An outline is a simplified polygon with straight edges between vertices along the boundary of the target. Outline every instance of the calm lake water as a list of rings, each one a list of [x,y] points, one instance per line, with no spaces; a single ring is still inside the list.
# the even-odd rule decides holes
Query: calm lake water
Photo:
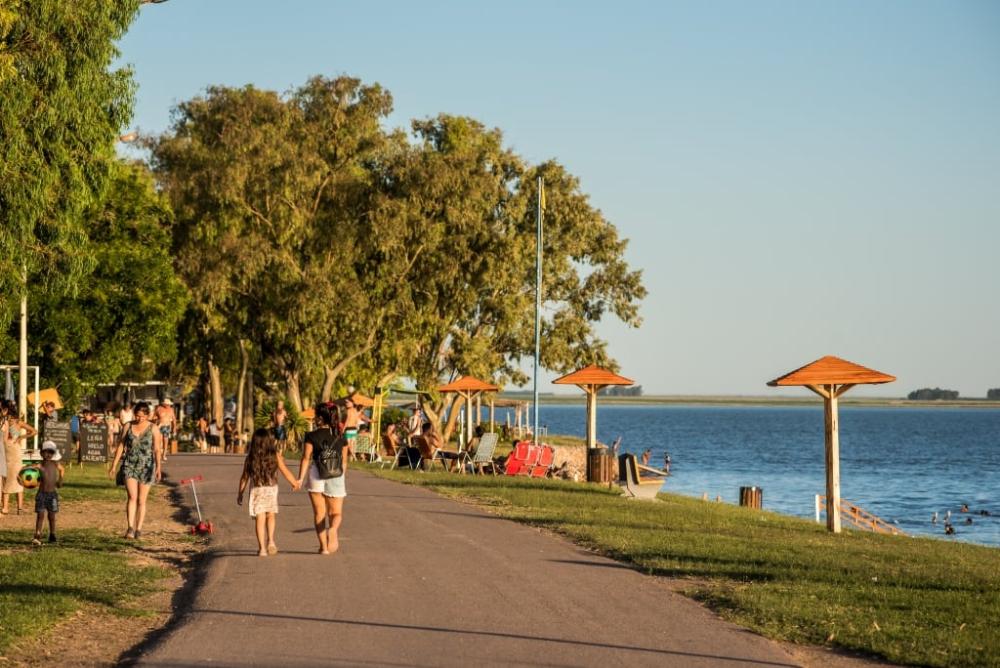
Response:
[[[980,409],[851,408],[840,408],[841,496],[899,526],[908,533],[1000,546],[1000,410]],[[766,510],[814,518],[815,493],[825,493],[823,411],[820,405],[813,407],[598,406],[598,440],[608,444],[621,435],[623,451],[637,453],[652,447],[651,464],[660,465],[666,452],[672,456],[672,475],[664,490],[699,497],[704,493],[736,504],[740,486],[761,486]],[[583,406],[540,406],[540,421],[552,433],[585,436],[585,410]],[[945,537],[942,524],[930,524],[933,511],[942,516],[950,509],[957,534]],[[971,514],[959,513],[962,503],[968,504]],[[990,518],[977,514],[980,509],[990,510]]]

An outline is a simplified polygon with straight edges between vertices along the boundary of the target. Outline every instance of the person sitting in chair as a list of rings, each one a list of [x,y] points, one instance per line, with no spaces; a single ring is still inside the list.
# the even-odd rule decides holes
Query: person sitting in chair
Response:
[[[452,470],[459,457],[459,452],[445,450],[443,439],[434,426],[433,422],[427,421],[423,423],[420,436],[414,439],[414,443],[420,451],[420,455],[426,463],[425,470],[435,458],[447,463],[448,470]]]

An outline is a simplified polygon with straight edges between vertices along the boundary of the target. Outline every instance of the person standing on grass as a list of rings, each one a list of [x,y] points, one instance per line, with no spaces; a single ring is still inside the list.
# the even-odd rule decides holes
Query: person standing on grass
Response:
[[[125,539],[137,539],[141,537],[141,531],[146,512],[146,503],[150,487],[161,480],[162,444],[162,436],[150,420],[150,407],[144,402],[138,402],[134,409],[134,421],[124,427],[111,465],[108,470],[109,477],[115,476],[120,461],[122,475],[127,492],[126,515],[128,524]]]
[[[119,420],[123,426],[131,423],[134,417],[133,405],[131,401],[126,401],[119,413]]]
[[[412,445],[413,439],[421,436],[424,419],[419,405],[415,404],[412,410],[412,414],[407,422],[407,434],[408,440]]]
[[[39,467],[41,471],[41,478],[35,500],[36,524],[32,545],[42,545],[41,537],[45,519],[48,518],[49,530],[48,543],[57,543],[56,530],[56,515],[59,510],[59,499],[58,488],[62,485],[65,472],[63,466],[58,463],[59,456],[56,444],[51,441],[46,441],[41,448],[42,463]]]
[[[263,557],[278,553],[275,538],[276,515],[279,511],[278,502],[278,484],[277,475],[279,471],[292,487],[293,491],[299,489],[300,484],[287,467],[282,456],[278,453],[276,441],[267,428],[260,428],[253,433],[238,489],[237,503],[242,506],[246,487],[250,487],[248,508],[251,518],[255,519],[256,533],[259,549],[257,555]]]
[[[346,477],[349,450],[346,446],[346,441],[339,432],[340,418],[329,404],[320,404],[315,409],[316,429],[306,434],[299,469],[298,482],[300,487],[308,476],[307,489],[314,512],[314,524],[319,544],[319,552],[324,555],[336,552],[339,547],[339,530],[342,520],[344,500],[346,496]],[[330,478],[321,478],[319,465],[324,453],[332,449],[338,452],[342,463],[342,475]]]
[[[9,495],[16,495],[16,513],[20,514],[24,508],[24,495],[23,488],[18,479],[23,457],[23,444],[37,433],[32,426],[20,419],[17,405],[12,401],[8,401],[6,405],[7,409],[7,417],[4,429],[4,446],[7,469],[7,474],[4,480],[2,499],[0,503],[0,513],[9,514]]]
[[[0,494],[2,494],[3,487],[6,482],[7,472],[6,443],[6,418],[7,416],[5,402],[0,399]]]

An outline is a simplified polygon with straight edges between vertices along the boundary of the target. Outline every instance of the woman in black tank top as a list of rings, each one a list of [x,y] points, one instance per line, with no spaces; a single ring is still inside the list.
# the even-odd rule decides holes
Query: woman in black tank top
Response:
[[[339,418],[328,404],[319,404],[315,410],[315,418],[318,428],[306,434],[298,476],[299,484],[304,483],[308,477],[307,487],[314,512],[314,525],[319,543],[319,552],[324,555],[336,552],[339,547],[339,529],[342,519],[343,505],[346,494],[346,475],[348,463],[343,441],[339,433]],[[330,446],[341,449],[341,460],[343,464],[343,474],[333,478],[320,478],[316,460],[323,449]]]

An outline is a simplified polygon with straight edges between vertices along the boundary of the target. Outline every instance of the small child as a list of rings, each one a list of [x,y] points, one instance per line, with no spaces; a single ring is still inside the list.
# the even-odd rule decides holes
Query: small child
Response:
[[[49,528],[49,543],[57,543],[56,530],[56,514],[59,509],[59,500],[58,489],[62,484],[64,476],[64,467],[58,463],[59,456],[56,444],[52,441],[45,441],[40,449],[43,460],[40,466],[41,476],[38,490],[35,501],[35,510],[37,514],[35,533],[31,544],[38,545],[42,544],[41,538],[44,521],[47,513]]]
[[[295,491],[300,488],[300,484],[287,467],[282,456],[278,454],[277,443],[268,429],[261,428],[254,432],[246,458],[242,475],[240,480],[237,501],[238,505],[242,505],[245,491],[248,483],[251,487],[248,506],[250,516],[255,519],[257,537],[259,549],[258,556],[264,557],[279,552],[275,543],[275,516],[278,511],[278,487],[277,474],[279,470]]]

